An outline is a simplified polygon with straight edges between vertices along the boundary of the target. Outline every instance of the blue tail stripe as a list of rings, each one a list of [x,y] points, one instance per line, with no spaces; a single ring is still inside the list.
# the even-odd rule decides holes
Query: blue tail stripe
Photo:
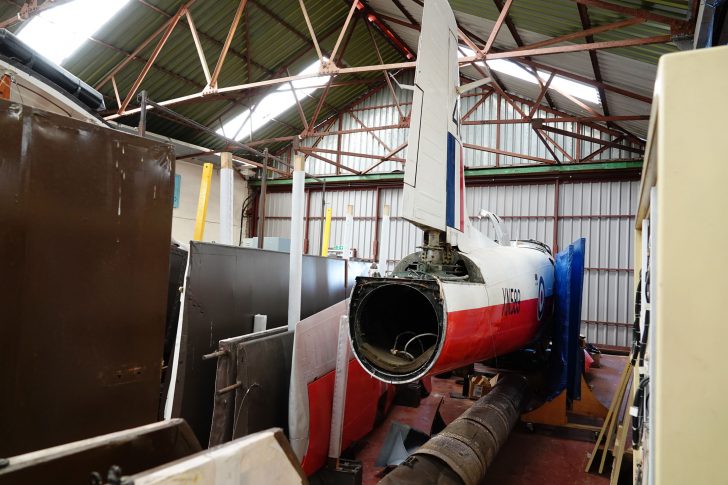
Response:
[[[450,227],[455,227],[455,198],[456,194],[455,185],[455,154],[456,146],[455,137],[448,132],[447,145],[447,159],[446,182],[446,225]]]

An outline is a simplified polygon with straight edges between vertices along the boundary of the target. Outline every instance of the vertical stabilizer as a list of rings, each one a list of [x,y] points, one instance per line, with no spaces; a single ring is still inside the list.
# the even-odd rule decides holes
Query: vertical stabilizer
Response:
[[[403,217],[425,230],[433,229],[449,233],[463,232],[468,224],[464,198],[464,170],[460,132],[458,45],[457,27],[453,13],[447,1],[427,1],[425,5],[422,21],[409,134],[407,159],[405,167]]]

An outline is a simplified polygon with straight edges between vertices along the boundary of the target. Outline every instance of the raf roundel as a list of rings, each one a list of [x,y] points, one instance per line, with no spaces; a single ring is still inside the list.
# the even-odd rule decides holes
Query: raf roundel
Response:
[[[539,321],[542,320],[544,312],[545,304],[545,286],[544,282],[543,277],[539,277],[538,301],[537,316]]]

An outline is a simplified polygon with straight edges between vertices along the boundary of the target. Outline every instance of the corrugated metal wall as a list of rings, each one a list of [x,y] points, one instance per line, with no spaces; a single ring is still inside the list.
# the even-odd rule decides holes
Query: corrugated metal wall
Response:
[[[633,218],[638,181],[578,182],[550,182],[468,186],[466,196],[470,214],[476,214],[483,208],[499,214],[513,239],[536,239],[553,247],[555,238],[559,248],[580,237],[586,237],[588,250],[585,275],[582,330],[591,342],[619,346],[630,346],[632,278],[631,254]],[[402,189],[383,187],[362,187],[326,192],[325,200],[333,209],[331,246],[343,243],[345,211],[348,204],[354,205],[354,247],[359,258],[372,259],[378,255],[376,245],[381,226],[381,216],[385,205],[391,206],[390,239],[388,243],[389,271],[395,262],[413,251],[421,242],[422,232],[400,217]],[[529,123],[462,125],[462,143],[527,155],[531,160],[475,149],[465,148],[465,165],[470,168],[535,164],[536,160],[553,158]],[[360,154],[385,155],[406,141],[408,128],[396,128],[303,139],[300,146]],[[330,130],[355,130],[396,125],[403,121],[388,89],[382,89],[344,113],[331,124]],[[461,97],[461,114],[469,113],[467,120],[520,119],[523,115],[502,97],[492,93],[483,101],[480,93],[471,93]],[[265,235],[288,237],[290,228],[290,194],[272,192],[269,196]],[[322,220],[322,192],[316,190],[307,195],[307,246],[309,255],[320,252]],[[600,149],[604,145],[546,132],[571,157],[580,158]],[[360,171],[367,171],[377,160],[344,154],[323,153],[319,155]],[[613,140],[607,132],[570,122],[548,125],[561,130],[576,131],[587,137]],[[307,157],[307,173],[318,175],[351,174],[344,170],[312,157]],[[634,159],[634,152],[609,147],[591,160]],[[411,91],[396,89],[399,103],[405,115],[410,114]],[[404,169],[398,161],[385,161],[369,173],[384,173]],[[517,100],[513,102],[523,114],[532,111],[528,104]],[[472,219],[475,225],[489,235],[491,228],[483,221]],[[533,114],[535,118],[557,116],[540,109]],[[412,84],[412,74],[403,74],[398,81]],[[396,155],[406,159],[406,148]],[[559,152],[559,159],[569,159]],[[283,157],[290,158],[289,150]]]
[[[476,214],[483,208],[501,215],[512,239],[533,239],[541,241],[552,247],[555,235],[560,249],[582,236],[587,239],[582,319],[582,331],[591,342],[624,347],[631,345],[632,255],[634,215],[639,181],[573,182],[552,182],[545,183],[501,184],[469,186],[466,192],[469,214]],[[390,238],[387,242],[390,271],[396,261],[413,252],[422,242],[422,232],[401,217],[402,189],[382,187],[326,191],[326,204],[332,208],[332,224],[330,245],[343,244],[345,211],[348,204],[354,205],[354,247],[359,258],[372,260],[376,255],[375,241],[381,232],[381,215],[386,204],[391,207]],[[265,235],[290,237],[290,193],[275,192],[268,195]],[[307,193],[307,228],[308,254],[319,254],[321,235],[322,193],[319,189]],[[491,228],[483,221],[473,218],[474,225],[488,234]]]
[[[517,153],[552,161],[552,157],[529,123],[462,125],[462,143],[499,149],[505,152]],[[328,135],[321,138],[309,137],[301,140],[301,146],[341,152],[384,156],[407,141],[408,128],[397,128],[380,130],[370,133],[363,131],[338,135]],[[360,130],[401,124],[402,120],[389,90],[381,89],[351,109],[346,111],[331,125],[330,130]],[[467,121],[494,120],[500,118],[504,120],[514,120],[522,118],[522,114],[500,96],[492,94],[481,104],[481,94],[474,92],[461,96],[461,112],[463,116],[476,106],[475,110],[468,115]],[[465,165],[470,168],[535,164],[533,160],[465,148]],[[572,157],[584,157],[602,147],[602,145],[554,133],[546,133]],[[376,160],[343,154],[339,157],[334,153],[318,153],[323,157],[360,171],[364,171],[376,164]],[[317,158],[308,156],[306,160],[307,173],[317,175],[351,174]],[[610,148],[595,156],[592,161],[634,158],[635,154],[616,148]],[[410,90],[401,90],[395,87],[403,114],[409,117],[412,95]],[[579,133],[584,136],[608,140],[614,140],[609,134],[592,127],[579,125]],[[377,166],[369,173],[385,173],[403,169],[403,165],[396,161],[387,161]],[[577,130],[577,122],[550,123],[549,127],[573,132]],[[520,101],[513,101],[522,113],[529,114],[532,107]],[[534,113],[534,118],[544,118],[557,116],[540,109]],[[400,75],[400,83],[413,83],[411,72]],[[569,163],[569,159],[550,144],[561,161]],[[282,158],[290,159],[290,150],[281,154]],[[406,158],[406,147],[396,157]]]

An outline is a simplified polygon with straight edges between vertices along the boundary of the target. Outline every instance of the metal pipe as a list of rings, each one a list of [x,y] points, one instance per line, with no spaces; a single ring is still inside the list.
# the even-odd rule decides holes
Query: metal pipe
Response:
[[[350,203],[346,208],[346,215],[344,229],[343,253],[343,257],[347,262],[351,256],[351,251],[353,243],[353,220],[354,206]]]
[[[147,102],[148,94],[146,90],[145,90],[140,93],[139,97],[140,107],[140,116],[139,120],[138,129],[139,136],[144,137],[146,130],[147,108]]]
[[[482,482],[488,469],[518,420],[527,389],[527,382],[524,377],[513,374],[502,377],[490,392],[438,434],[433,437],[384,478],[378,484],[459,485],[476,485]]]
[[[294,331],[298,322],[300,321],[301,307],[302,261],[303,231],[303,226],[305,199],[305,181],[304,164],[305,158],[301,155],[296,155],[294,165],[292,194],[290,258],[288,313],[288,331]]]
[[[379,272],[381,276],[385,276],[387,268],[388,250],[390,242],[389,240],[390,220],[390,205],[385,205],[384,207],[381,225],[381,232],[379,244],[378,265]]]
[[[329,246],[331,226],[332,212],[332,208],[328,207],[325,211],[325,216],[322,222],[322,230],[321,257],[328,257]]]
[[[342,315],[339,323],[334,386],[332,404],[330,437],[329,444],[329,458],[338,461],[341,455],[341,451],[343,436],[344,414],[345,410],[349,363],[350,359],[348,316]]]
[[[267,148],[263,151],[264,157],[264,165],[262,171],[261,186],[259,198],[259,213],[258,224],[256,232],[258,249],[263,249],[264,243],[264,235],[266,211],[266,198],[267,190],[268,168],[268,164],[269,158]]]
[[[233,245],[233,228],[234,198],[233,161],[231,152],[222,152],[220,155],[221,164],[220,179],[219,234],[218,243],[228,245]]]
[[[321,197],[321,210],[322,224],[320,230],[320,236],[321,248],[320,255],[326,257],[328,254],[328,236],[324,239],[325,228],[323,222],[327,215],[326,198],[326,180],[323,180],[322,186]],[[330,210],[329,212],[329,225],[330,223]],[[324,242],[326,243],[324,246]]]

